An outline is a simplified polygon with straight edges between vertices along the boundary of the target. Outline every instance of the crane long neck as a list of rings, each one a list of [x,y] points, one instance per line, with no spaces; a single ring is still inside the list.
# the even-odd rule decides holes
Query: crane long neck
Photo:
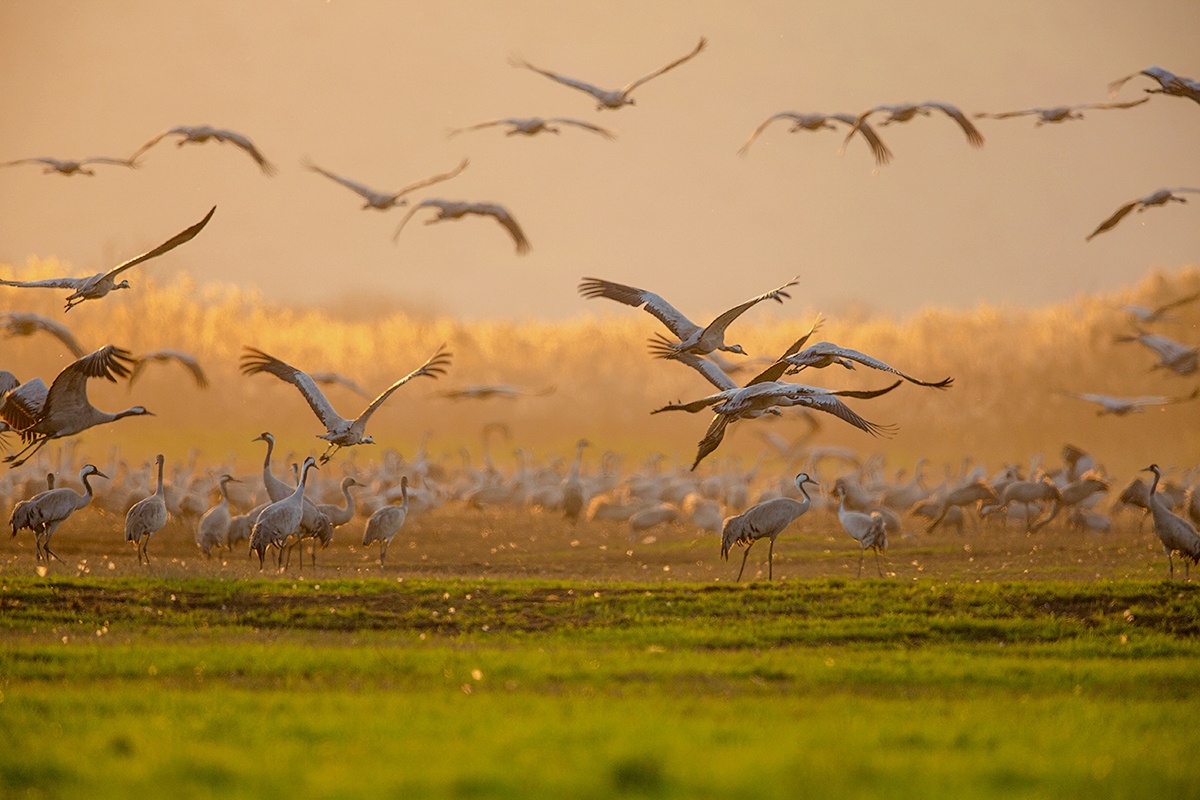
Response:
[[[155,496],[164,497],[164,485],[163,481],[164,469],[165,460],[159,459],[157,467],[157,482]]]
[[[93,497],[93,491],[89,481],[92,473],[87,473],[80,476],[85,489],[83,494],[78,496],[79,498],[78,507],[81,508],[89,504]]]
[[[263,465],[264,475],[270,474],[272,453],[273,453],[274,442],[273,439],[268,438],[264,440],[268,443]]]
[[[343,492],[346,502],[346,509],[352,516],[355,510],[355,502],[353,497],[350,492],[350,488],[352,484],[347,484],[343,486]]]
[[[1156,467],[1151,468],[1151,472],[1155,475],[1148,492],[1149,497],[1153,500],[1160,480],[1161,474],[1160,470]]]
[[[299,481],[294,493],[294,495],[302,499],[304,494],[308,471],[316,465],[306,462],[302,471],[301,472]]]

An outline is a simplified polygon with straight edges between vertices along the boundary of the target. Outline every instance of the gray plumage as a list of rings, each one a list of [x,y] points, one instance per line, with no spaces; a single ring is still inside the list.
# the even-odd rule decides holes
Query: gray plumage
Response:
[[[240,482],[229,474],[223,474],[219,480],[218,486],[221,498],[217,504],[206,511],[200,519],[195,536],[195,542],[202,553],[211,559],[211,550],[216,547],[231,547],[229,531],[233,518],[230,511],[227,482]]]
[[[264,174],[273,175],[276,171],[274,165],[269,162],[248,137],[235,131],[220,129],[207,125],[185,126],[174,127],[153,137],[139,148],[132,156],[131,161],[135,161],[147,150],[168,136],[181,136],[177,144],[178,148],[188,143],[203,143],[210,140],[223,143],[230,143],[247,153],[258,165]]]
[[[1177,552],[1185,563],[1185,580],[1190,572],[1190,563],[1200,563],[1200,537],[1195,526],[1188,520],[1172,512],[1157,492],[1158,485],[1161,479],[1161,470],[1155,463],[1142,470],[1153,473],[1154,479],[1149,489],[1148,506],[1152,516],[1155,532],[1168,556],[1170,577],[1174,576],[1173,557]]]
[[[301,470],[299,483],[289,496],[266,507],[259,515],[252,529],[249,546],[251,551],[260,555],[260,571],[265,563],[265,551],[272,546],[280,548],[281,561],[283,546],[287,539],[297,533],[304,511],[304,493],[309,470],[316,467],[316,460],[310,456],[305,461]]]
[[[748,151],[749,147],[773,121],[784,119],[792,122],[791,132],[808,131],[816,131],[824,129],[837,130],[831,122],[836,121],[853,127],[866,140],[872,151],[877,165],[889,164],[893,154],[882,141],[872,127],[864,120],[859,122],[856,116],[851,114],[835,114],[780,112],[765,119],[750,135],[738,151],[739,155],[745,155]]]
[[[197,359],[189,353],[172,349],[162,349],[144,353],[136,358],[129,380],[130,387],[151,363],[165,363],[174,362],[180,364],[190,373],[198,388],[208,388],[209,382]]]
[[[137,547],[139,564],[149,564],[147,549],[150,536],[164,527],[168,519],[163,480],[164,465],[165,461],[163,454],[158,454],[156,458],[157,472],[157,485],[155,493],[135,503],[127,512],[125,522],[125,541],[134,543]]]
[[[67,159],[58,159],[50,157],[37,157],[20,159],[0,164],[0,168],[28,164],[43,164],[46,168],[42,171],[46,174],[56,173],[66,176],[81,175],[94,176],[96,171],[86,168],[91,164],[106,164],[122,166],[137,169],[136,156],[128,159],[121,159],[109,157],[91,157],[77,160]]]
[[[419,189],[456,177],[468,166],[470,160],[464,159],[454,170],[412,183],[395,192],[380,192],[326,170],[306,159],[302,164],[308,169],[324,176],[360,195],[364,201],[363,209],[385,210],[408,204],[404,196]]]
[[[741,514],[727,518],[722,527],[722,537],[721,556],[727,560],[733,546],[745,546],[743,561],[736,580],[741,578],[751,546],[759,539],[766,538],[770,541],[768,559],[768,580],[773,579],[773,546],[778,535],[811,507],[811,500],[804,488],[805,484],[818,485],[807,473],[801,472],[795,478],[795,484],[802,496],[801,500],[784,497],[767,500],[752,507]]]
[[[399,506],[387,505],[375,511],[369,519],[365,529],[362,542],[364,546],[378,542],[380,546],[380,567],[384,567],[387,550],[392,540],[403,526],[406,520],[409,506],[408,489],[408,476],[401,476],[401,489],[402,501]]]
[[[393,242],[397,241],[401,232],[413,215],[422,208],[434,208],[438,210],[438,214],[424,222],[428,225],[447,220],[460,219],[468,215],[491,216],[507,230],[514,242],[517,254],[522,256],[530,251],[531,245],[523,230],[509,211],[499,204],[482,202],[453,201],[434,198],[426,198],[410,208],[398,225],[393,235]]]
[[[48,288],[71,289],[72,293],[66,297],[65,312],[87,300],[103,298],[114,290],[131,288],[127,280],[115,281],[117,276],[134,266],[159,256],[191,240],[206,226],[215,212],[215,205],[201,221],[189,227],[157,247],[124,262],[106,272],[80,278],[56,278],[32,281],[14,281],[0,279],[0,285],[22,288]]]
[[[1126,82],[1140,75],[1148,76],[1159,84],[1159,88],[1145,88],[1145,92],[1150,94],[1159,93],[1171,96],[1186,97],[1200,104],[1200,82],[1186,77],[1176,75],[1165,69],[1155,66],[1151,66],[1112,82],[1109,86],[1110,96],[1114,96]]]
[[[0,325],[3,329],[7,337],[30,336],[42,332],[48,333],[56,338],[71,351],[76,358],[82,357],[86,352],[66,326],[58,322],[34,313],[16,312],[5,312],[0,315]]]
[[[29,500],[28,518],[35,535],[38,561],[48,561],[50,557],[62,561],[49,547],[50,538],[60,525],[75,512],[89,505],[93,497],[93,491],[89,481],[90,476],[108,477],[93,465],[87,463],[78,474],[85,490],[83,495],[69,488],[59,488],[40,493]]]
[[[1129,214],[1135,210],[1140,213],[1151,207],[1164,206],[1173,202],[1186,203],[1187,199],[1176,194],[1177,192],[1200,193],[1200,188],[1192,187],[1179,187],[1172,189],[1163,188],[1143,197],[1128,202],[1120,207],[1084,239],[1089,241],[1100,233],[1110,230]]]
[[[28,381],[5,395],[0,407],[0,418],[20,434],[27,447],[4,459],[14,467],[21,465],[48,441],[77,434],[93,426],[108,423],[128,416],[151,415],[144,407],[136,406],[117,413],[102,412],[91,405],[87,398],[86,385],[90,378],[103,378],[114,382],[129,375],[129,363],[133,360],[129,352],[113,345],[109,345],[76,361],[61,371],[48,390],[40,377]]]
[[[874,550],[877,567],[880,577],[884,577],[880,563],[880,552],[888,547],[884,517],[876,512],[868,513],[848,510],[845,505],[846,489],[843,485],[835,487],[835,493],[839,498],[838,518],[843,528],[861,546],[857,577],[861,577],[864,556],[867,549]]]
[[[945,389],[953,383],[953,379],[949,377],[940,381],[928,382],[913,377],[891,366],[879,359],[849,348],[842,347],[829,342],[818,342],[792,355],[786,356],[783,360],[789,364],[788,374],[795,374],[806,368],[817,369],[835,365],[854,370],[854,362],[873,369],[889,372],[917,385],[941,389]]]

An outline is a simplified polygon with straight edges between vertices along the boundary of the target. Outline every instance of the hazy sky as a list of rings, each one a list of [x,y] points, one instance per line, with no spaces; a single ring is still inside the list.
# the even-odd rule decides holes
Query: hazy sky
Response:
[[[698,319],[799,275],[803,285],[783,314],[807,307],[834,313],[856,304],[902,315],[928,305],[970,308],[982,303],[1030,306],[1132,283],[1152,269],[1194,265],[1200,255],[1200,200],[1135,215],[1089,243],[1083,237],[1122,203],[1162,187],[1200,186],[1200,104],[1160,95],[1134,110],[1089,112],[1083,121],[1035,127],[1031,118],[978,121],[988,143],[977,151],[943,115],[880,129],[896,160],[876,173],[861,140],[838,157],[841,134],[769,128],[743,159],[735,151],[759,122],[776,111],[858,112],[877,104],[938,99],[974,112],[1104,101],[1108,82],[1152,64],[1200,79],[1200,3],[1174,2],[847,2],[455,2],[4,2],[0,3],[0,161],[33,156],[127,156],[151,136],[175,125],[204,123],[245,133],[281,168],[271,179],[231,145],[162,143],[147,153],[140,171],[101,167],[97,178],[44,175],[33,165],[0,170],[0,263],[23,265],[31,254],[68,260],[74,276],[103,270],[197,221],[215,203],[218,214],[197,240],[137,271],[164,277],[185,268],[199,280],[254,285],[280,301],[391,304],[468,318],[563,318],[585,313],[635,313],[576,293],[581,276],[603,277],[657,291]],[[472,159],[462,176],[418,195],[507,205],[532,241],[532,253],[519,258],[503,229],[482,217],[424,227],[422,210],[394,245],[390,236],[403,211],[362,211],[356,195],[300,167],[302,157],[373,187],[391,189]],[[710,44],[696,59],[638,89],[636,106],[600,113],[588,96],[506,63],[514,52],[548,69],[614,89],[688,51],[703,34]],[[497,128],[447,138],[446,131],[500,116],[575,116],[619,131],[615,143],[579,130],[532,138],[507,137]],[[1124,87],[1120,99],[1137,99],[1152,82],[1142,77]]]

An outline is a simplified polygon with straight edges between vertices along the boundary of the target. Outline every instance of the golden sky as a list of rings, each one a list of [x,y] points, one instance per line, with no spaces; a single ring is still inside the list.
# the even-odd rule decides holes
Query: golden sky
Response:
[[[11,2],[0,2],[0,161],[29,157],[127,156],[153,135],[180,124],[210,124],[247,134],[280,169],[269,178],[229,145],[157,145],[137,171],[100,167],[96,178],[43,175],[35,165],[0,170],[0,262],[22,266],[31,255],[66,259],[74,276],[103,270],[167,238],[218,206],[213,222],[194,242],[135,270],[163,278],[182,268],[200,280],[256,286],[280,301],[422,308],[466,319],[560,319],[586,313],[634,313],[576,293],[581,276],[598,276],[657,291],[697,320],[800,275],[803,284],[788,307],[753,310],[762,317],[862,307],[903,315],[926,306],[1037,305],[1132,283],[1153,269],[1195,265],[1200,248],[1200,200],[1137,214],[1089,243],[1083,238],[1120,205],[1162,187],[1200,186],[1200,104],[1160,95],[1132,110],[1088,112],[1085,120],[1035,127],[1031,118],[977,121],[988,143],[977,151],[944,115],[880,129],[896,160],[878,171],[860,140],[838,157],[841,134],[769,128],[743,158],[735,151],[760,121],[777,111],[856,113],[877,104],[939,100],[976,112],[1104,101],[1109,82],[1153,64],[1200,79],[1200,6],[1192,0],[1164,2],[610,2],[588,5],[552,2]],[[519,258],[501,227],[480,217],[426,227],[421,211],[394,245],[390,236],[403,211],[364,211],[355,195],[300,166],[302,157],[383,191],[472,161],[461,177],[415,196],[499,202],[511,210],[532,242],[532,253]],[[710,46],[694,60],[636,90],[637,106],[600,112],[588,96],[506,63],[515,53],[542,67],[607,87],[619,86],[690,50],[703,34]],[[507,137],[497,128],[447,138],[445,131],[499,116],[572,116],[617,130],[614,143],[580,130],[533,138]],[[1120,99],[1137,99],[1152,82],[1141,77],[1123,88]]]

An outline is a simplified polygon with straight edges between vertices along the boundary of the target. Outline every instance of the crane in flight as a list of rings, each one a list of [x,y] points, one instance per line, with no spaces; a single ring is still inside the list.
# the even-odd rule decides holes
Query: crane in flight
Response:
[[[567,77],[535,66],[523,59],[516,56],[510,57],[510,65],[517,67],[527,69],[540,74],[557,82],[591,95],[597,100],[597,110],[607,109],[619,109],[626,105],[635,105],[635,99],[630,96],[634,90],[646,82],[667,72],[695,57],[706,47],[707,41],[705,37],[701,37],[696,47],[687,54],[615,90],[606,90],[580,80]]]
[[[578,286],[579,294],[588,299],[602,297],[636,308],[641,307],[664,324],[676,338],[674,342],[662,335],[650,339],[651,352],[662,358],[672,359],[685,352],[702,355],[719,350],[745,355],[744,349],[739,344],[725,344],[725,331],[730,324],[751,307],[768,299],[781,303],[790,296],[786,289],[798,284],[798,277],[775,289],[744,302],[724,312],[704,327],[695,324],[659,295],[642,289],[596,278],[584,278]]]
[[[1147,88],[1143,90],[1149,94],[1160,93],[1172,96],[1186,97],[1200,104],[1200,81],[1176,75],[1162,68],[1155,66],[1151,66],[1126,76],[1109,84],[1110,97],[1114,97],[1125,83],[1139,75],[1143,75],[1151,78],[1159,84],[1159,88]]]
[[[151,138],[134,153],[130,160],[135,161],[147,150],[169,136],[181,136],[180,140],[176,143],[179,148],[188,143],[203,143],[210,140],[222,143],[230,143],[247,153],[256,163],[264,174],[272,175],[277,171],[275,166],[269,162],[248,137],[237,132],[205,125],[188,126],[183,125],[174,127]]]
[[[859,114],[839,149],[839,154],[843,153],[850,140],[871,115],[882,112],[889,116],[878,124],[882,126],[910,121],[918,116],[930,116],[933,111],[940,111],[955,121],[963,131],[971,145],[978,148],[983,146],[984,138],[977,128],[957,106],[935,101],[928,101],[923,103],[892,105],[878,105]]]
[[[127,280],[115,281],[117,276],[134,266],[159,256],[193,239],[208,223],[215,211],[215,205],[202,220],[179,233],[162,244],[105,272],[86,277],[76,278],[56,278],[33,281],[15,281],[0,279],[0,285],[22,288],[46,288],[71,289],[72,293],[66,297],[65,312],[87,300],[103,298],[113,290],[131,288]]]
[[[839,122],[853,127],[857,126],[856,130],[867,142],[874,156],[877,166],[886,165],[892,158],[893,154],[882,141],[870,124],[864,120],[860,123],[855,115],[847,114],[798,113],[785,111],[777,113],[765,119],[750,135],[737,152],[742,156],[746,155],[750,146],[770,124],[778,120],[784,119],[793,122],[789,132],[795,133],[801,131],[818,131],[824,129],[837,130],[833,122]]]
[[[468,215],[491,216],[507,230],[515,243],[517,255],[525,255],[531,248],[530,243],[519,225],[508,210],[502,206],[493,203],[455,201],[427,198],[412,207],[400,222],[393,235],[393,242],[397,241],[402,230],[414,214],[422,208],[438,208],[438,214],[424,223],[427,225],[451,219],[460,219]]]
[[[192,355],[182,351],[171,349],[162,349],[144,353],[136,358],[129,380],[130,387],[151,363],[168,363],[174,361],[188,370],[199,389],[208,388],[209,382],[197,359]]]
[[[244,374],[249,375],[266,372],[296,387],[326,428],[326,433],[317,435],[330,443],[320,458],[322,464],[327,462],[339,448],[363,444],[373,444],[375,440],[364,432],[369,419],[390,395],[412,379],[423,376],[435,379],[445,372],[451,361],[451,355],[442,346],[421,366],[395,382],[381,393],[353,420],[344,418],[336,411],[312,378],[306,373],[255,348],[246,347],[241,366]]]
[[[953,377],[932,382],[924,381],[913,377],[897,369],[878,359],[855,350],[839,346],[829,342],[818,342],[782,359],[788,364],[789,368],[786,374],[795,374],[807,368],[823,368],[836,365],[853,370],[855,362],[870,368],[891,373],[915,384],[932,388],[945,389],[953,383]]]
[[[45,165],[44,174],[56,173],[66,176],[80,175],[93,176],[97,173],[87,167],[91,164],[105,164],[122,166],[133,169],[137,169],[136,157],[125,159],[106,157],[91,157],[78,160],[60,159],[48,157],[36,157],[14,160],[0,164],[0,168],[28,164],[40,164]]]
[[[1167,314],[1170,310],[1193,302],[1200,298],[1200,290],[1152,308],[1134,304],[1124,305],[1122,309],[1133,317],[1138,324],[1147,324],[1170,318]]]
[[[1083,119],[1083,111],[1092,110],[1107,110],[1131,108],[1148,102],[1150,98],[1146,97],[1135,101],[1127,102],[1107,102],[1087,103],[1063,106],[1036,108],[1015,111],[995,113],[982,112],[974,114],[976,118],[1004,119],[1026,116],[1036,116],[1035,127],[1047,124]]]
[[[6,337],[25,336],[30,336],[40,332],[48,333],[58,339],[77,358],[82,357],[86,352],[66,326],[58,322],[34,313],[20,312],[6,312],[0,314],[0,330],[4,331]]]
[[[469,159],[464,158],[458,166],[449,172],[438,174],[407,185],[395,192],[379,192],[362,184],[328,171],[314,164],[311,160],[306,159],[301,163],[308,169],[322,175],[360,195],[364,200],[363,209],[389,210],[394,207],[407,205],[407,200],[403,199],[408,193],[457,177],[469,164]]]
[[[1153,396],[1122,397],[1092,393],[1069,393],[1068,396],[1099,405],[1098,415],[1108,415],[1123,416],[1133,413],[1143,413],[1147,407],[1167,405],[1186,402],[1197,399],[1200,395],[1200,386],[1188,395],[1179,397]]]
[[[566,117],[553,117],[549,118],[535,117],[519,118],[511,117],[492,120],[461,128],[450,129],[447,133],[448,138],[463,133],[498,126],[508,126],[505,136],[523,135],[532,136],[542,133],[561,134],[560,125],[572,126],[595,133],[610,140],[616,139],[616,134],[610,130],[585,121]]]
[[[1143,197],[1135,199],[1123,205],[1104,221],[1091,233],[1084,240],[1089,241],[1100,233],[1110,230],[1129,214],[1135,210],[1140,213],[1153,206],[1164,206],[1171,202],[1186,203],[1187,199],[1176,194],[1177,192],[1200,193],[1200,188],[1190,187],[1179,187],[1172,189],[1163,188]]]
[[[91,405],[86,392],[87,380],[94,378],[103,378],[113,382],[128,377],[132,356],[129,352],[113,345],[108,345],[72,363],[61,371],[48,389],[42,379],[35,378],[22,384],[4,395],[0,408],[0,418],[19,434],[26,445],[22,450],[3,459],[13,467],[20,466],[50,440],[72,436],[94,426],[111,422],[129,416],[154,415],[142,406],[135,406],[117,413],[102,412]]]

